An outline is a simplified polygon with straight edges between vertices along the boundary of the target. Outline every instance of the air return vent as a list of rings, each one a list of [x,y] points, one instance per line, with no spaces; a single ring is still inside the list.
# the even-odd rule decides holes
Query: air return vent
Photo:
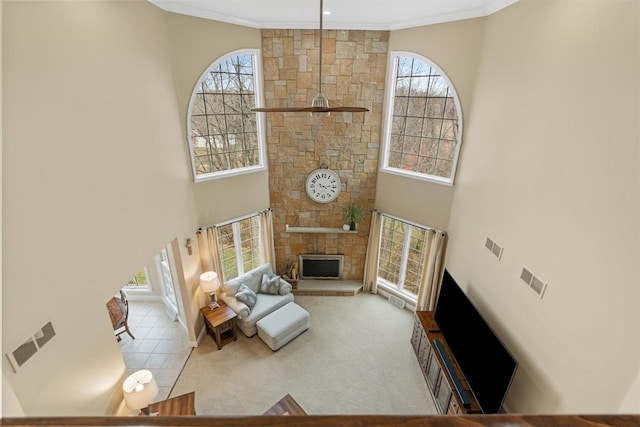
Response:
[[[15,373],[46,344],[55,336],[55,331],[50,321],[37,331],[23,343],[5,355],[9,361]]]
[[[405,301],[402,299],[392,295],[390,297],[389,295],[388,302],[400,308],[404,308],[405,304]]]
[[[492,252],[494,256],[496,256],[500,261],[502,255],[503,247],[502,247],[491,239],[491,238],[487,237],[485,244],[485,246],[488,250]]]
[[[543,297],[547,286],[547,284],[537,277],[527,269],[523,267],[520,278],[524,282],[541,298]]]

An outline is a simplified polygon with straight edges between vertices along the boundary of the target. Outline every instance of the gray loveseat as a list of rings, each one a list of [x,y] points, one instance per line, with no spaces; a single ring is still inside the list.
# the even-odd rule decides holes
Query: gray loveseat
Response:
[[[281,307],[293,301],[294,297],[291,291],[291,285],[283,279],[280,278],[279,294],[270,294],[260,293],[260,286],[262,282],[263,275],[273,276],[274,274],[271,264],[267,263],[254,269],[224,283],[222,287],[221,298],[238,316],[236,320],[237,325],[240,329],[247,337],[251,337],[257,333],[256,322]],[[255,306],[251,309],[244,303],[236,299],[235,296],[239,288],[243,284],[250,288],[257,296]]]

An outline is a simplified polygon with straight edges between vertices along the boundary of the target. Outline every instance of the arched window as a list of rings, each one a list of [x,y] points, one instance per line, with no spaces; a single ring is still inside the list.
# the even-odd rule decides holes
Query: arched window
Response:
[[[383,137],[383,148],[382,170],[388,172],[448,185],[453,184],[461,141],[462,127],[462,118],[459,100],[453,86],[447,77],[437,66],[421,56],[404,52],[392,52],[390,56],[391,62],[385,126]]]
[[[187,129],[194,178],[196,182],[242,173],[265,169],[265,145],[262,118],[250,110],[256,106],[261,92],[259,85],[261,80],[258,50],[242,50],[230,53],[216,60],[202,75],[193,91],[189,105]]]

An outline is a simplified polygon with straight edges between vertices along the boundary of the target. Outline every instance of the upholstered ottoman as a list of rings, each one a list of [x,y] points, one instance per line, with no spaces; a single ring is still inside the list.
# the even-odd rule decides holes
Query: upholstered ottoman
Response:
[[[290,302],[282,307],[261,319],[256,324],[258,336],[274,351],[280,348],[309,328],[310,324],[310,315],[306,310],[293,302]]]

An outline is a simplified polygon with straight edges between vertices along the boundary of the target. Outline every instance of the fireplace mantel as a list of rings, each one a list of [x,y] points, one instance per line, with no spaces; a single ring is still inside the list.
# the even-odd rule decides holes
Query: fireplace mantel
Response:
[[[285,232],[290,233],[321,233],[332,234],[336,233],[347,234],[353,234],[357,233],[357,230],[345,230],[341,228],[321,227],[290,227],[287,223],[285,226]]]

